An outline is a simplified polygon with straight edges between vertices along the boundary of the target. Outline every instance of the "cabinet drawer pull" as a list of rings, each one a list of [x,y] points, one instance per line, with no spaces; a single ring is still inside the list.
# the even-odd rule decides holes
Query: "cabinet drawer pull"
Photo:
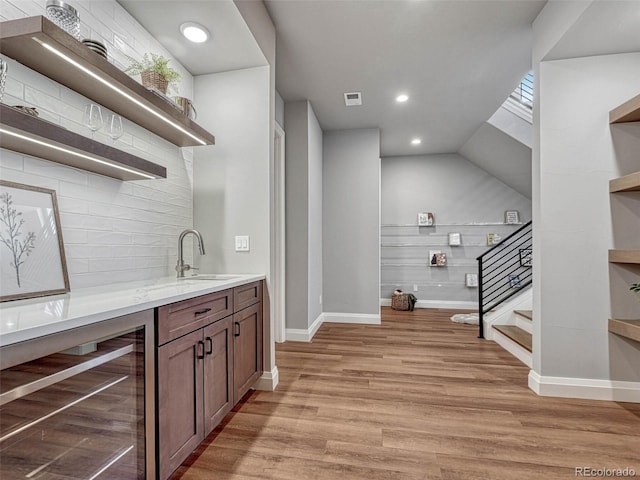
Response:
[[[208,344],[208,350],[206,351],[206,355],[211,355],[213,352],[213,342],[212,337],[207,336],[206,339],[205,339]]]
[[[234,336],[236,337],[240,336],[240,323],[238,322],[234,322],[234,327],[238,327],[236,328],[236,332],[234,332]]]
[[[204,359],[205,357],[205,345],[203,341],[201,340],[199,340],[197,346],[197,351],[200,352],[200,347],[202,347],[202,354],[197,353],[197,358],[200,359]]]
[[[211,308],[205,308],[205,309],[194,312],[194,315],[197,316],[202,315],[211,311]]]

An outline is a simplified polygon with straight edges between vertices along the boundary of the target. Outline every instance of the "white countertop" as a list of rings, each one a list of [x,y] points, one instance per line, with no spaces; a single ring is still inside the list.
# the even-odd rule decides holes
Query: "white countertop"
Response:
[[[215,280],[198,280],[188,277],[181,279],[167,277],[150,281],[132,282],[79,289],[75,289],[70,293],[32,299],[0,303],[0,347],[87,325],[210,293],[216,292],[266,278],[260,274],[249,274],[235,275],[229,274]]]

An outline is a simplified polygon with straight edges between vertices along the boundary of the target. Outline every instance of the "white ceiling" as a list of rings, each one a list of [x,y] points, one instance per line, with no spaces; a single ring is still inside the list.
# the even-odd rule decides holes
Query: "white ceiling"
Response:
[[[265,58],[232,0],[167,1],[159,0],[117,0],[121,5],[135,18],[193,75],[216,73],[253,67],[267,64]],[[185,39],[181,34],[179,28],[181,24],[188,21],[195,21],[207,28],[212,35],[212,40],[202,44],[195,44]]]
[[[309,99],[324,130],[381,127],[381,156],[456,152],[498,108],[531,66],[531,25],[546,0],[267,0],[265,4],[277,29],[277,90],[286,101]],[[264,59],[232,0],[169,1],[149,0],[117,0],[194,75],[264,65]],[[185,21],[197,21],[214,33],[214,41],[201,45],[190,44],[179,34],[179,25]],[[362,91],[363,106],[348,108],[343,105],[343,92]],[[394,97],[404,91],[412,97],[406,104],[396,104]],[[408,143],[417,135],[424,143],[416,147]]]
[[[492,1],[462,0],[386,0],[335,1],[327,0],[265,0],[266,5],[277,30],[277,55],[276,86],[285,101],[309,99],[324,130],[381,127],[381,156],[456,152],[499,107],[531,67],[532,22],[545,4],[545,0]],[[363,105],[359,107],[344,107],[343,92],[362,91]],[[402,91],[410,96],[409,103],[397,104],[394,99]],[[413,137],[422,137],[422,144],[416,147],[409,143]]]
[[[544,60],[552,60],[590,56],[640,52],[640,0],[601,0],[590,4],[573,26],[568,30],[546,56]]]

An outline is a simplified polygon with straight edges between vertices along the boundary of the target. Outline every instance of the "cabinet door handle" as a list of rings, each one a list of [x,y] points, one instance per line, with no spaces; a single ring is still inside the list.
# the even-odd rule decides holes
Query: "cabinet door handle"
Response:
[[[234,332],[234,336],[236,337],[240,336],[240,323],[238,322],[234,322],[234,327],[238,327],[236,328],[236,332]]]
[[[197,346],[197,351],[200,352],[200,347],[202,347],[202,354],[197,353],[197,358],[200,359],[204,359],[205,357],[205,345],[203,341],[201,340],[199,340]]]
[[[208,344],[208,350],[206,351],[206,355],[211,355],[213,352],[213,342],[212,337],[207,336],[206,339],[205,339]]]
[[[194,312],[194,315],[197,316],[202,315],[212,310],[210,309],[212,308],[205,308],[205,309]]]

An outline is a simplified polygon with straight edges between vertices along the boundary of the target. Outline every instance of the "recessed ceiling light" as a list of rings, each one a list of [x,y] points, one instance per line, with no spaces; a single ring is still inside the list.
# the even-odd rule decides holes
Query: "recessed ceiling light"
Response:
[[[413,145],[417,145],[421,144],[421,139],[417,138],[415,138],[411,140],[411,144]]]
[[[202,43],[208,40],[210,35],[207,29],[201,25],[197,23],[193,22],[186,22],[180,25],[180,31],[186,38],[192,42],[197,43]]]
[[[399,103],[403,103],[407,101],[409,98],[409,96],[405,94],[401,94],[396,97],[396,101]]]

